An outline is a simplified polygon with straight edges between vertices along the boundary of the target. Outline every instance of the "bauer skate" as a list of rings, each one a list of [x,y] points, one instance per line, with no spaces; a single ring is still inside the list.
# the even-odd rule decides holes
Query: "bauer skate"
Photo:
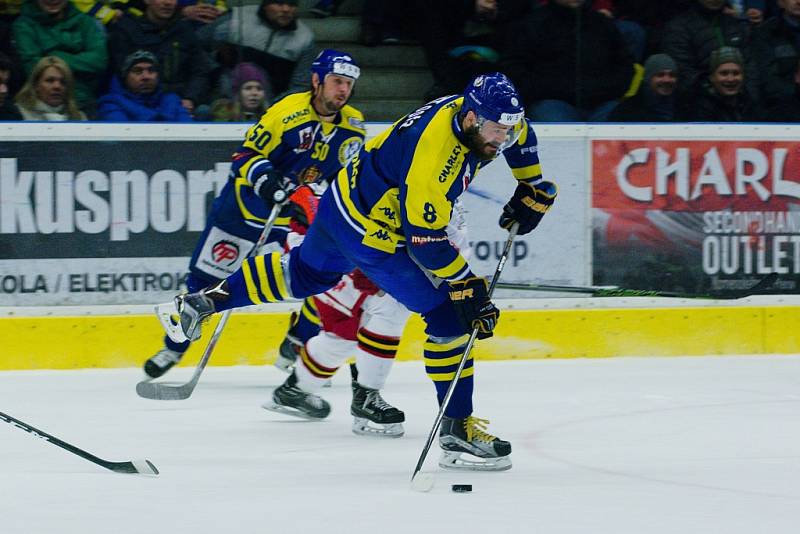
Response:
[[[144,365],[144,371],[147,376],[152,379],[158,378],[163,375],[179,362],[182,358],[183,354],[164,347],[152,357],[147,360]]]
[[[201,337],[201,324],[215,312],[214,300],[223,300],[228,297],[226,282],[222,281],[216,285],[196,292],[176,296],[173,303],[156,305],[155,311],[168,337],[178,344],[187,341],[195,341]]]
[[[304,391],[297,386],[297,379],[293,372],[283,384],[274,390],[271,400],[261,406],[268,410],[310,420],[320,420],[326,418],[332,409],[329,403],[317,395]]]
[[[440,467],[450,469],[460,469],[482,471],[499,471],[511,469],[511,462],[509,456],[511,452],[511,444],[486,432],[486,428],[489,421],[470,416],[463,419],[454,419],[445,416],[442,421],[439,436],[440,446],[443,450],[439,462]]]
[[[352,383],[353,397],[351,405],[351,413],[354,417],[352,430],[355,434],[364,435],[395,438],[400,437],[404,434],[404,429],[402,424],[405,420],[404,412],[386,402],[382,397],[379,390],[368,388],[359,384],[355,379]]]

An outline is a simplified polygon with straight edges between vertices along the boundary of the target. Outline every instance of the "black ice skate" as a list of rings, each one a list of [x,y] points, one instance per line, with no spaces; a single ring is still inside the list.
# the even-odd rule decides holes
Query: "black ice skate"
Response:
[[[310,420],[318,420],[326,418],[329,414],[331,410],[330,404],[320,397],[314,394],[304,391],[297,386],[297,379],[293,372],[283,384],[274,390],[271,401],[265,403],[261,406],[268,410]]]
[[[147,376],[152,379],[158,378],[168,371],[181,360],[183,354],[164,347],[152,357],[147,360],[144,365],[144,371]]]
[[[405,432],[402,424],[405,420],[404,412],[392,406],[383,399],[379,390],[368,388],[353,380],[352,384],[353,396],[351,407],[351,414],[355,417],[352,429],[355,434],[394,438],[401,437]]]
[[[454,419],[445,416],[442,421],[439,434],[440,447],[443,451],[439,461],[440,467],[452,469],[460,469],[484,471],[499,471],[511,469],[511,462],[509,456],[511,452],[511,444],[492,435],[485,431],[489,421],[470,416],[464,419]]]
[[[214,285],[194,293],[180,295],[175,298],[173,303],[156,305],[155,311],[167,334],[174,342],[179,343],[187,341],[195,341],[201,337],[201,324],[211,316],[216,310],[215,301],[224,302],[230,295],[227,288],[227,281],[223,280]]]
[[[279,369],[290,374],[295,366],[299,353],[302,348],[303,344],[301,341],[291,334],[291,328],[279,346],[278,356],[274,365]],[[296,315],[294,312],[292,316]]]

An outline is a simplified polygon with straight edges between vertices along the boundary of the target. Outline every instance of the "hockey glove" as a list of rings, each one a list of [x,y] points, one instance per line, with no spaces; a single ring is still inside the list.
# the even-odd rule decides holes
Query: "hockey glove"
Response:
[[[483,339],[491,336],[499,318],[500,312],[492,303],[488,295],[488,284],[485,278],[473,277],[462,280],[450,282],[449,296],[454,306],[457,317],[466,332],[471,332],[474,328],[478,329],[477,339]]]
[[[292,189],[291,183],[281,173],[274,169],[270,169],[262,175],[257,178],[253,183],[254,192],[265,201],[268,205],[277,204],[282,204],[286,202]]]
[[[499,223],[502,228],[509,229],[515,222],[519,223],[518,235],[524,235],[536,228],[544,215],[551,207],[557,195],[557,187],[553,182],[543,181],[532,185],[520,181],[512,197],[504,207]]]

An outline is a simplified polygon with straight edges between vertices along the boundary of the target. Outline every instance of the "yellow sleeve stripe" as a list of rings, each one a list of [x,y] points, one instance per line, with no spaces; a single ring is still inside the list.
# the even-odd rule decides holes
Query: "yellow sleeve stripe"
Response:
[[[243,277],[245,281],[247,291],[250,301],[254,304],[261,304],[262,302],[258,295],[258,292],[252,278],[252,272],[249,264],[250,262],[249,260],[245,260],[242,265]]]
[[[541,165],[539,163],[521,168],[516,168],[512,169],[512,173],[514,177],[518,180],[524,180],[541,176]]]
[[[459,253],[454,260],[448,265],[442,268],[432,270],[431,272],[440,278],[447,279],[452,277],[457,274],[465,268],[467,264],[466,260]]]
[[[426,367],[444,367],[452,365],[456,365],[461,361],[462,354],[458,354],[447,358],[440,359],[424,358],[424,362]],[[472,360],[472,355],[470,354],[467,361]]]
[[[423,350],[427,352],[447,352],[462,346],[465,346],[470,336],[466,334],[447,343],[436,343],[429,341],[424,342]]]
[[[434,381],[439,382],[447,381],[450,382],[455,378],[455,372],[451,372],[449,373],[428,373],[429,378]],[[466,378],[473,376],[474,372],[474,367],[467,368],[469,369],[464,369],[460,377],[461,379]]]
[[[279,295],[279,299],[283,300],[290,297],[290,295],[285,284],[285,280],[281,263],[281,254],[277,252],[274,252],[270,255],[272,267],[272,275],[276,283]]]
[[[244,177],[237,177],[234,184],[235,193],[237,204],[241,213],[246,220],[257,221],[262,223],[266,222],[266,219],[258,217],[256,215],[249,211],[242,197],[241,191],[243,187],[251,187],[250,185]]]

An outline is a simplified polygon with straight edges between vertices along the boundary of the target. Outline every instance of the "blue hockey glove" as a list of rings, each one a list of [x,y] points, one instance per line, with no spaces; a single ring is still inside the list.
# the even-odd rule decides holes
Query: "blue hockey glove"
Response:
[[[488,295],[488,284],[485,278],[473,277],[449,283],[450,287],[449,295],[460,323],[466,332],[471,332],[474,328],[478,329],[477,339],[492,337],[494,329],[499,318],[500,312],[492,303]]]
[[[292,184],[278,171],[274,169],[270,169],[256,179],[253,186],[254,192],[265,201],[268,205],[277,204],[282,204],[286,202],[292,189]]]
[[[504,207],[499,223],[502,228],[510,229],[514,222],[519,223],[518,235],[524,235],[536,228],[544,215],[551,207],[557,195],[557,186],[553,183],[546,180],[533,185],[522,182],[519,183],[512,197]]]

